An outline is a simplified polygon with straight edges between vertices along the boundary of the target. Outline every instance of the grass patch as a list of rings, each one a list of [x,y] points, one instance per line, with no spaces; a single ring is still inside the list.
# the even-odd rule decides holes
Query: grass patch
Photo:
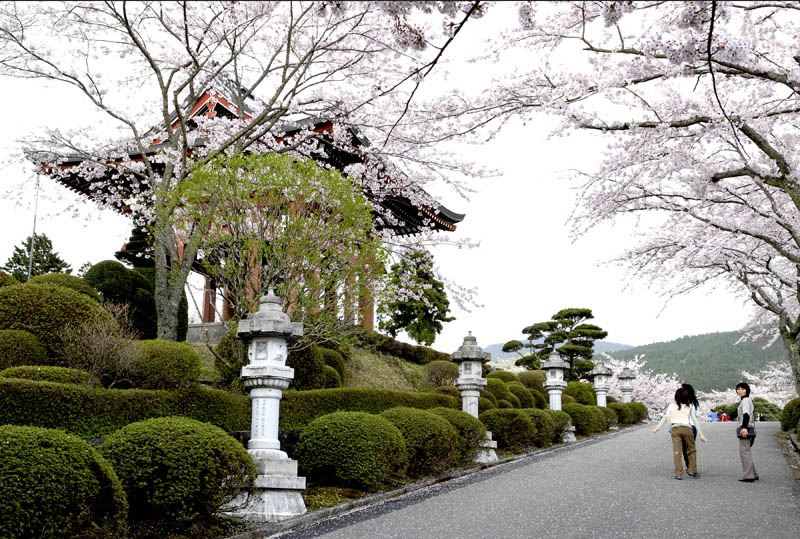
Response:
[[[424,367],[389,356],[377,352],[354,349],[350,360],[346,362],[345,369],[346,373],[344,387],[389,389],[401,391],[419,391],[424,390]]]
[[[366,492],[348,488],[328,487],[318,486],[320,487],[310,487],[301,493],[305,504],[309,511],[330,507],[358,499],[366,495]]]
[[[199,378],[201,382],[212,383],[219,381],[219,375],[214,364],[214,357],[212,353],[205,344],[199,343],[190,343],[190,345],[200,357],[200,374]]]

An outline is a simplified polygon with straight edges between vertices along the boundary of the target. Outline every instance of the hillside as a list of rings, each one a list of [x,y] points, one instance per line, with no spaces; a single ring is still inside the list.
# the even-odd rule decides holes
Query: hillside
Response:
[[[734,387],[741,379],[741,371],[758,372],[769,362],[787,359],[786,353],[779,341],[766,349],[762,349],[763,342],[735,344],[741,336],[741,332],[723,332],[692,336],[687,336],[672,341],[655,343],[614,352],[610,354],[613,358],[628,360],[639,354],[645,354],[646,367],[656,373],[675,373],[680,381],[690,382],[698,391],[721,390]]]

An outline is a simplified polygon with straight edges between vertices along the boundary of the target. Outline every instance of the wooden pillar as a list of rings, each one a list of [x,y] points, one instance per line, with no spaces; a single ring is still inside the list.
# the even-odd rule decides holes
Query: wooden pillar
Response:
[[[364,282],[363,276],[359,285],[359,307],[360,319],[359,324],[364,327],[374,329],[374,321],[375,316],[374,301],[372,293],[372,282]]]
[[[344,284],[343,301],[344,304],[343,309],[343,320],[345,324],[354,325],[355,323],[355,293],[354,288],[355,280],[352,275],[347,277]]]
[[[213,279],[205,276],[205,283],[203,295],[202,320],[203,323],[212,323],[215,321],[216,309],[216,284]]]
[[[232,319],[234,313],[233,306],[226,289],[223,294],[223,300],[222,319],[224,323]]]

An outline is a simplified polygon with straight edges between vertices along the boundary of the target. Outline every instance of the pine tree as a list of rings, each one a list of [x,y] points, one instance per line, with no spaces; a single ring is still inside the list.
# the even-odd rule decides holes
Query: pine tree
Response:
[[[52,242],[45,234],[34,234],[35,239],[34,244],[33,258],[30,277],[52,273],[71,273],[71,266],[53,251]],[[2,268],[20,282],[25,283],[28,279],[29,257],[32,236],[28,236],[22,246],[15,246],[13,254]]]

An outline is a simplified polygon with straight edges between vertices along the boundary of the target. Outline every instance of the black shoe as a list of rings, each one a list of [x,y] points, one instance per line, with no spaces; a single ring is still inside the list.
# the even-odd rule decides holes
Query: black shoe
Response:
[[[698,473],[695,473],[687,472],[687,475],[693,478],[699,478]]]
[[[684,478],[681,476],[677,476],[676,474],[675,479],[677,480],[681,480]]]
[[[756,479],[752,479],[742,478],[744,479],[740,479],[737,481],[742,482],[751,483],[756,481]]]
[[[756,476],[754,479],[757,481],[760,479],[759,476]]]

